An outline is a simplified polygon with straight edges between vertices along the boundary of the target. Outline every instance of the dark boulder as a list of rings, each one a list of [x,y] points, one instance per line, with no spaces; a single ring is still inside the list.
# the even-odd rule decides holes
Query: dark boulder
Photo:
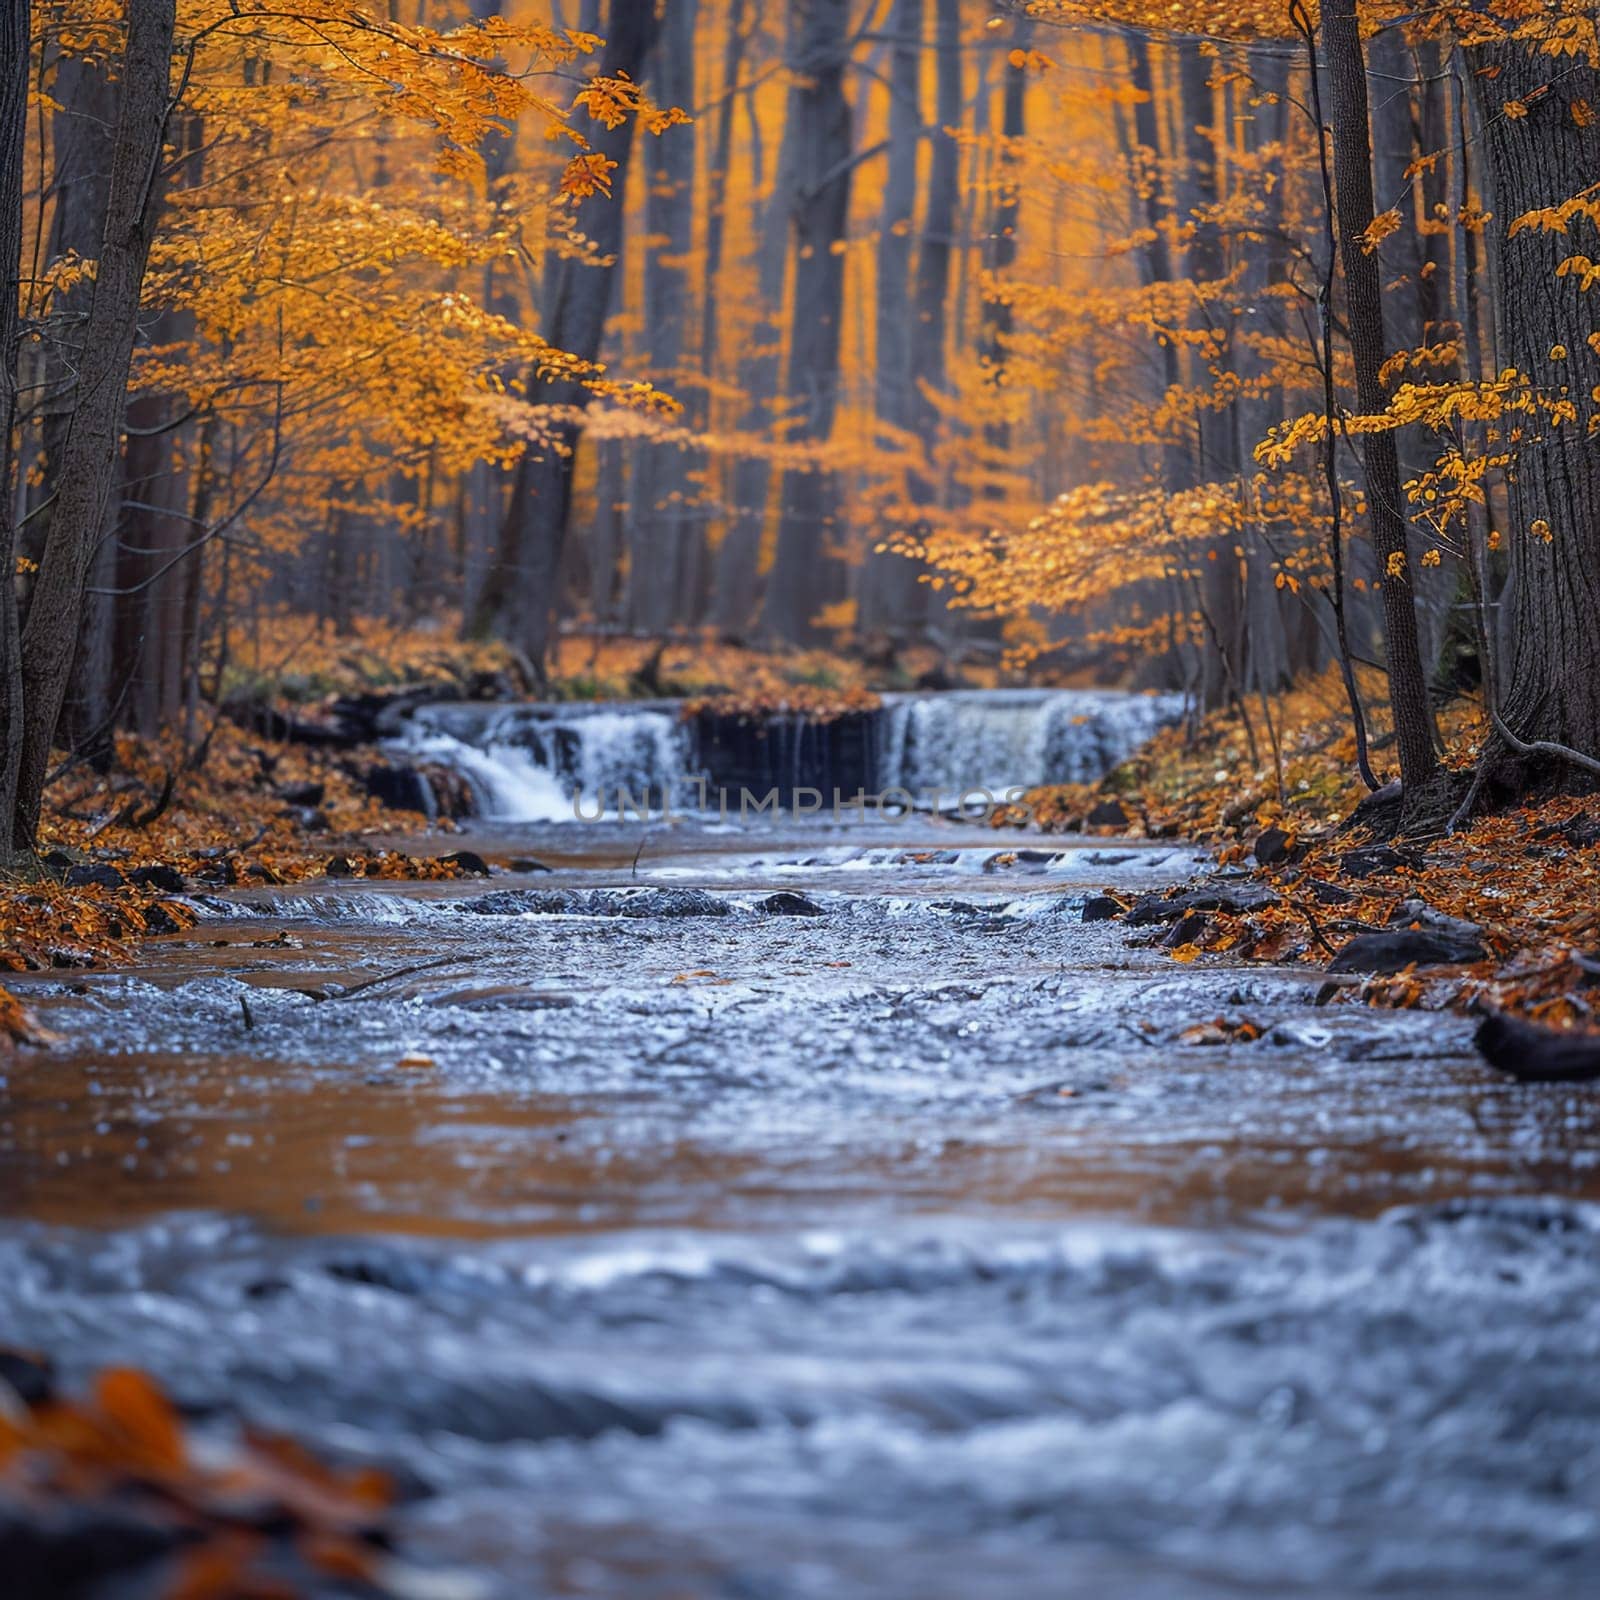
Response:
[[[1420,870],[1425,864],[1423,857],[1414,852],[1385,845],[1373,845],[1346,852],[1340,859],[1341,871],[1348,877],[1362,879],[1381,872],[1389,872],[1401,868]]]
[[[778,891],[758,902],[758,909],[768,915],[813,917],[825,915],[823,908],[804,895],[788,891]]]
[[[1096,827],[1126,828],[1131,820],[1120,802],[1113,798],[1096,804],[1087,814],[1084,820],[1086,825]]]
[[[319,781],[301,781],[279,785],[275,792],[277,798],[286,804],[298,807],[318,807],[322,805],[326,795],[326,785]]]
[[[416,811],[430,816],[435,814],[435,802],[432,789],[422,771],[415,767],[375,763],[365,767],[362,778],[367,793],[388,808]]]
[[[1086,923],[1114,920],[1122,916],[1126,908],[1112,896],[1102,894],[1088,897],[1082,906],[1082,921]]]
[[[184,876],[169,865],[159,863],[133,869],[127,876],[129,882],[140,887],[151,888],[164,893],[183,893],[187,886]]]
[[[488,877],[491,869],[481,856],[471,850],[460,850],[446,855],[441,858],[443,862],[453,865],[464,874]]]
[[[62,880],[67,887],[84,887],[93,886],[111,889],[122,889],[128,882],[117,869],[103,863],[74,865],[68,868]]]
[[[564,889],[556,890],[504,889],[459,903],[458,909],[463,912],[480,915],[560,915],[585,914],[589,911],[588,896],[578,891]]]
[[[519,873],[549,873],[552,869],[547,865],[536,858],[520,856],[510,858],[508,864],[509,870]]]
[[[0,1383],[6,1384],[23,1404],[31,1407],[44,1404],[54,1398],[55,1367],[48,1356],[8,1347],[0,1347]]]
[[[1466,941],[1478,941],[1481,937],[1482,929],[1472,922],[1443,913],[1419,899],[1410,899],[1400,903],[1391,914],[1389,921],[1391,927],[1418,927],[1425,930]]]
[[[1194,943],[1204,931],[1208,923],[1208,918],[1203,912],[1191,910],[1187,912],[1172,926],[1161,942],[1165,947],[1174,948]]]
[[[1474,1043],[1489,1065],[1524,1082],[1567,1083],[1600,1080],[1600,1034],[1559,1031],[1495,1013],[1485,1018],[1476,1031]]]
[[[1242,914],[1264,909],[1278,903],[1278,896],[1264,885],[1244,880],[1232,882],[1213,880],[1199,888],[1143,898],[1128,912],[1126,921],[1132,926],[1145,926],[1177,920],[1192,911],[1221,912],[1231,914]]]
[[[1326,969],[1331,973],[1358,973],[1391,974],[1410,966],[1452,965],[1479,961],[1485,958],[1485,951],[1478,941],[1440,932],[1410,929],[1360,934],[1351,940]]]
[[[630,918],[678,918],[723,917],[733,913],[731,904],[697,888],[645,888],[634,890],[595,890],[589,896],[593,913],[600,915],[618,915]]]
[[[1254,842],[1253,853],[1256,860],[1264,868],[1285,864],[1294,860],[1300,852],[1298,844],[1294,836],[1280,827],[1274,826],[1264,829]]]

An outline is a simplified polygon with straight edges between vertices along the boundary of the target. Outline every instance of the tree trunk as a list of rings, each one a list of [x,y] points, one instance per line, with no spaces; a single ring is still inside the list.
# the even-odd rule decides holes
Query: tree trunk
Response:
[[[777,392],[782,341],[781,315],[788,251],[783,209],[797,158],[797,125],[786,117],[774,182],[766,199],[757,205],[753,234],[759,242],[756,256],[758,317],[739,365],[739,385],[745,398],[741,429],[758,436],[772,427],[771,403]],[[755,620],[760,553],[771,479],[770,463],[760,454],[737,459],[732,468],[729,524],[717,552],[713,613],[719,632],[726,637],[741,637]],[[752,135],[759,133],[759,123],[752,111]]]
[[[1387,353],[1378,254],[1364,249],[1362,241],[1374,218],[1369,109],[1365,65],[1354,0],[1326,0],[1322,20],[1325,58],[1328,68],[1339,242],[1346,286],[1348,320],[1359,411],[1365,415],[1384,412],[1388,398],[1379,374]],[[1420,653],[1413,587],[1406,561],[1406,522],[1394,431],[1368,435],[1364,455],[1367,507],[1381,586],[1389,685],[1403,788],[1414,797],[1437,772],[1434,725]]]
[[[923,0],[896,0],[888,25],[891,48],[887,167],[877,240],[875,324],[876,353],[874,403],[876,417],[885,425],[879,446],[891,454],[900,449],[913,420],[912,344],[913,338],[911,276],[919,146],[923,130],[920,91]],[[915,569],[902,556],[869,551],[861,578],[857,625],[862,634],[900,626],[915,586]]]
[[[852,151],[852,115],[842,84],[850,49],[848,0],[796,0],[799,22],[790,64],[796,76],[787,111],[796,131],[796,160],[788,199],[794,250],[794,281],[787,390],[792,405],[793,440],[824,443],[831,434],[838,398],[845,241]],[[834,530],[838,497],[831,472],[816,470],[786,472],[782,488],[777,547],[762,614],[764,630],[792,643],[810,643],[819,636],[812,619],[820,605],[835,597],[837,565],[825,550]]]
[[[1577,253],[1596,253],[1593,243],[1573,236],[1530,226],[1511,231],[1525,213],[1561,204],[1600,176],[1600,126],[1587,111],[1600,106],[1600,73],[1580,55],[1555,58],[1535,54],[1528,43],[1514,41],[1470,51],[1468,77],[1479,100],[1486,206],[1492,213],[1487,236],[1499,361],[1527,376],[1545,397],[1566,396],[1578,404],[1579,420],[1555,428],[1542,418],[1528,418],[1508,492],[1510,524],[1507,534],[1510,575],[1505,600],[1507,653],[1496,673],[1502,721],[1522,742],[1549,741],[1600,758],[1600,439],[1586,432],[1600,380],[1600,353],[1589,343],[1596,326],[1595,290],[1581,291],[1578,277],[1556,277],[1558,263]],[[1508,100],[1528,108],[1521,118],[1503,114]]]
[[[687,618],[699,564],[697,549],[702,537],[697,508],[690,505],[690,454],[677,444],[644,442],[636,452],[630,486],[629,622],[636,629],[660,635]],[[685,375],[685,334],[690,318],[690,254],[693,243],[696,130],[693,124],[670,128],[651,142],[644,219],[648,247],[643,274],[644,350],[655,381],[674,394]],[[666,0],[650,82],[653,97],[662,105],[692,107],[696,100],[694,67],[697,0]],[[695,428],[703,421],[704,407],[692,396],[687,398],[685,422]]]
[[[579,424],[557,424],[553,443],[536,455],[530,449],[518,462],[493,561],[472,622],[473,633],[496,632],[518,644],[537,669],[545,662],[550,645],[572,489]],[[608,265],[592,266],[552,253],[545,281],[544,336],[554,347],[592,363],[598,355],[613,282],[621,260],[624,229],[624,190],[634,142],[635,119],[629,118],[611,130],[581,116],[576,119],[595,152],[614,163],[611,200],[589,200],[584,211],[584,230]],[[631,0],[612,0],[600,70],[606,77],[624,73],[638,80],[655,40],[658,25],[654,7]],[[531,373],[527,391],[538,402],[582,412],[591,397],[583,385],[566,379],[545,383]]]
[[[0,8],[0,863],[11,859],[23,730],[23,705],[15,579],[15,541],[12,442],[16,417],[19,322],[18,317],[27,111],[31,56],[29,0],[17,0]]]
[[[23,838],[31,840],[36,828],[52,743],[78,640],[85,582],[116,476],[129,366],[136,333],[140,293],[157,216],[164,136],[169,113],[169,76],[176,0],[129,0],[127,45],[122,65],[123,90],[94,295],[86,329],[78,393],[63,447],[58,494],[22,641],[24,736],[18,795],[18,825]]]

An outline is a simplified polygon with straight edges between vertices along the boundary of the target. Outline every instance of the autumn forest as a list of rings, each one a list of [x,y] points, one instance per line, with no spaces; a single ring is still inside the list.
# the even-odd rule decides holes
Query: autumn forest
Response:
[[[1592,1505],[1600,1049],[1600,5],[1571,0],[0,0],[0,1065],[0,1302],[0,1559],[33,1595],[178,1595],[1032,1596],[1421,1595],[1543,1594],[1600,1552]]]

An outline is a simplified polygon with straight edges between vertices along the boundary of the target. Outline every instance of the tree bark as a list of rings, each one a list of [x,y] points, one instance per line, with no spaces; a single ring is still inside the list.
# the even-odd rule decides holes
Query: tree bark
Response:
[[[629,619],[634,628],[657,635],[687,620],[696,584],[702,535],[697,506],[691,506],[689,452],[675,443],[644,442],[635,455],[630,495]],[[674,394],[685,377],[685,335],[690,319],[690,254],[693,242],[696,129],[692,124],[670,128],[650,143],[644,229],[649,244],[643,271],[644,345],[654,380]],[[662,105],[692,107],[696,101],[694,62],[697,0],[666,0],[650,84],[655,99]],[[698,427],[705,411],[696,397],[679,395],[686,403],[686,424]]]
[[[920,92],[924,0],[896,0],[888,25],[891,43],[887,166],[876,251],[875,362],[874,414],[885,427],[879,445],[890,453],[899,449],[914,420],[912,261],[919,147],[923,131]],[[869,551],[861,578],[857,622],[861,634],[901,626],[915,589],[915,568],[900,555]]]
[[[519,645],[536,668],[545,663],[551,640],[571,497],[579,424],[571,421],[556,425],[553,443],[538,453],[529,450],[518,462],[494,557],[471,626],[474,633],[496,632]],[[624,231],[624,190],[634,142],[635,119],[629,118],[612,130],[578,119],[595,152],[615,163],[611,176],[612,199],[589,201],[584,214],[585,231],[608,266],[592,266],[553,254],[545,278],[544,335],[553,347],[593,363],[600,349],[613,278],[620,265]],[[600,68],[602,75],[640,78],[659,29],[654,7],[631,0],[612,0]],[[531,374],[527,391],[540,402],[581,412],[589,403],[589,390],[571,379],[544,383]]]
[[[757,204],[755,219],[758,318],[739,364],[739,384],[746,400],[740,427],[754,436],[768,432],[773,422],[771,406],[777,393],[782,343],[782,307],[788,252],[784,208],[798,157],[796,124],[786,116],[774,182],[766,198]],[[741,638],[755,620],[761,547],[772,473],[768,460],[762,455],[740,457],[732,467],[730,521],[716,555],[713,615],[721,635]],[[760,130],[752,110],[752,136]],[[792,32],[798,26],[792,15],[788,22]]]
[[[1540,418],[1527,418],[1509,494],[1508,585],[1504,598],[1506,656],[1497,667],[1501,719],[1522,742],[1547,741],[1600,757],[1600,439],[1585,431],[1598,408],[1591,398],[1600,384],[1600,353],[1588,342],[1596,327],[1595,291],[1583,292],[1576,277],[1556,277],[1558,263],[1577,252],[1593,253],[1593,241],[1529,226],[1511,232],[1519,216],[1560,204],[1600,176],[1600,127],[1586,111],[1600,106],[1600,72],[1581,57],[1536,56],[1528,43],[1512,41],[1471,51],[1468,76],[1479,102],[1486,207],[1492,212],[1487,238],[1499,361],[1527,376],[1545,397],[1567,396],[1578,406],[1578,421],[1557,427]],[[1528,108],[1523,118],[1503,114],[1509,100]]]
[[[1324,53],[1328,68],[1339,242],[1345,277],[1350,340],[1355,370],[1358,408],[1363,415],[1383,412],[1388,398],[1379,374],[1387,355],[1378,254],[1363,247],[1362,239],[1374,218],[1369,108],[1365,64],[1354,0],[1327,0],[1322,15]],[[1390,697],[1395,724],[1403,790],[1415,797],[1437,771],[1434,725],[1420,653],[1413,586],[1406,562],[1406,522],[1394,431],[1367,436],[1364,460],[1368,514],[1381,586]]]
[[[164,137],[170,111],[169,78],[176,0],[129,0],[127,44],[122,64],[123,90],[94,295],[86,329],[78,393],[63,447],[58,495],[22,641],[24,736],[18,791],[18,828],[29,841],[36,829],[50,752],[79,636],[85,582],[115,480],[130,361],[135,338],[140,294],[157,216]]]
[[[23,704],[15,573],[15,542],[12,438],[16,419],[20,261],[23,218],[26,124],[31,57],[29,0],[14,0],[0,8],[0,862],[11,860],[19,770],[23,743]]]
[[[793,440],[822,443],[830,437],[838,399],[845,242],[852,153],[852,114],[842,85],[850,49],[848,0],[796,0],[800,18],[790,62],[796,76],[787,110],[796,130],[796,153],[789,201],[794,268],[787,392],[792,405]],[[810,643],[819,636],[812,619],[819,606],[835,596],[837,565],[825,549],[834,530],[838,499],[832,473],[815,469],[788,471],[783,479],[777,546],[763,611],[763,629],[791,643]]]

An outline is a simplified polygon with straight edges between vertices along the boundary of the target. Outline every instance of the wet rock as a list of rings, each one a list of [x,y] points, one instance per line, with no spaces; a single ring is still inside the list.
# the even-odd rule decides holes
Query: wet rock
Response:
[[[356,869],[348,858],[342,857],[330,857],[324,866],[324,876],[330,878],[343,878],[355,875]]]
[[[731,904],[697,888],[648,888],[635,890],[595,890],[590,897],[595,914],[612,914],[632,918],[676,918],[721,917],[731,915]]]
[[[821,916],[825,914],[823,908],[804,895],[788,891],[779,891],[758,902],[758,909],[768,915],[783,916]]]
[[[643,888],[639,889],[601,889],[586,892],[566,889],[506,889],[459,903],[459,911],[482,915],[580,915],[624,917],[629,919],[716,917],[731,915],[732,905],[696,888]]]
[[[454,865],[463,873],[486,877],[490,875],[489,866],[479,854],[469,850],[460,850],[446,855],[441,858],[443,862]]]
[[[196,1537],[193,1532],[110,1503],[41,1504],[32,1499],[20,1504],[0,1495],[0,1570],[5,1573],[5,1592],[22,1600],[102,1594],[107,1583],[134,1573]]]
[[[1348,877],[1362,879],[1381,872],[1389,872],[1401,868],[1420,870],[1425,864],[1424,858],[1414,852],[1385,845],[1375,845],[1346,852],[1340,859],[1341,871]]]
[[[416,767],[374,763],[365,768],[362,778],[367,793],[388,808],[409,810],[431,815],[435,809],[433,792],[424,774]]]
[[[1162,940],[1163,947],[1173,948],[1194,943],[1205,930],[1209,919],[1204,913],[1197,911],[1188,911],[1174,924]]]
[[[1142,899],[1128,912],[1126,920],[1132,926],[1144,926],[1177,920],[1193,910],[1239,914],[1264,909],[1278,903],[1278,896],[1266,886],[1246,881],[1231,883],[1214,880],[1198,888],[1162,896],[1149,896]]]
[[[954,899],[941,899],[928,902],[930,909],[942,911],[953,917],[980,917],[988,915],[983,908],[971,902]]]
[[[1294,836],[1277,825],[1264,830],[1257,838],[1253,847],[1254,857],[1260,866],[1269,867],[1285,864],[1295,859],[1301,851]]]
[[[1409,927],[1414,925],[1426,930],[1467,941],[1477,941],[1481,939],[1482,930],[1477,924],[1440,912],[1418,898],[1401,902],[1394,910],[1389,919],[1391,927]]]
[[[30,1352],[0,1347],[0,1383],[6,1384],[23,1404],[37,1407],[53,1398],[55,1383],[54,1366],[48,1357]]]
[[[588,897],[578,891],[562,889],[554,890],[506,889],[460,902],[458,909],[463,912],[480,915],[557,915],[586,914],[589,910]]]
[[[1361,934],[1352,939],[1328,966],[1329,973],[1359,973],[1392,974],[1410,966],[1450,965],[1484,960],[1485,950],[1476,940],[1428,930],[1401,930]]]
[[[1524,1082],[1568,1083],[1600,1080],[1600,1034],[1561,1031],[1525,1022],[1497,1013],[1485,1018],[1475,1033],[1474,1043],[1489,1065]]]
[[[159,935],[173,934],[182,931],[182,925],[161,903],[148,908],[144,915],[146,931],[152,934]]]
[[[1333,906],[1346,905],[1354,902],[1357,897],[1354,893],[1335,884],[1320,879],[1307,879],[1306,886],[1313,898],[1320,904]]]
[[[1114,920],[1122,916],[1126,908],[1118,900],[1108,895],[1094,895],[1085,900],[1082,910],[1082,921],[1086,923]]]
[[[279,785],[275,791],[276,797],[289,806],[314,808],[322,806],[327,789],[323,782],[310,780]]]
[[[126,886],[127,881],[117,869],[103,863],[74,865],[66,871],[62,882],[68,887],[83,887],[92,886],[110,889],[120,889]]]
[[[549,873],[552,869],[547,865],[536,858],[521,856],[511,857],[508,863],[509,870],[520,873]]]
[[[1124,828],[1129,825],[1130,819],[1125,809],[1119,801],[1113,799],[1099,802],[1087,814],[1085,818],[1086,826]]]
[[[415,1273],[406,1270],[402,1264],[372,1259],[331,1260],[323,1265],[326,1274],[338,1281],[369,1287],[379,1288],[397,1294],[415,1294],[419,1288]]]
[[[127,875],[128,882],[141,887],[151,888],[164,893],[183,893],[188,885],[182,874],[168,864],[154,864],[135,869]]]

